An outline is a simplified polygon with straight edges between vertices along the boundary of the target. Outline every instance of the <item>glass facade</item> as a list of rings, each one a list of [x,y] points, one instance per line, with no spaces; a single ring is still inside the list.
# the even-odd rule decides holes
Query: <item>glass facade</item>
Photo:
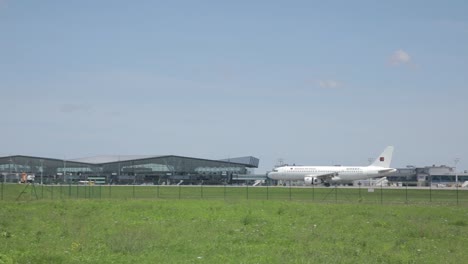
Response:
[[[258,167],[258,159],[253,157],[237,158],[230,160],[211,160],[177,156],[161,156],[101,163],[83,162],[27,156],[9,156],[0,158],[0,172],[5,182],[18,182],[21,173],[31,174],[35,176],[35,182],[47,184],[67,184],[94,179],[101,179],[95,183],[116,184],[223,184],[230,183],[233,175],[246,174],[248,169]],[[243,160],[250,162],[239,163]]]

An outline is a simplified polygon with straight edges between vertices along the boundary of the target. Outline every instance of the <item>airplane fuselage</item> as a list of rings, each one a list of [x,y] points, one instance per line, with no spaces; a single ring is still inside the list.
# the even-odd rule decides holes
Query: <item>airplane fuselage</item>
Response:
[[[371,166],[363,167],[356,166],[352,167],[342,166],[282,166],[274,169],[272,172],[268,173],[268,177],[275,180],[305,180],[305,178],[318,176],[326,174],[330,174],[330,178],[331,182],[349,182],[377,177],[381,177],[390,174],[396,170],[382,167]]]

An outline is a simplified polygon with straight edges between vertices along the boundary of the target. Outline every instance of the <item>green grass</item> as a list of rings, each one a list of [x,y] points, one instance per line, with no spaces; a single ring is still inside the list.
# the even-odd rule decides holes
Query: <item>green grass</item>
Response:
[[[468,209],[460,206],[416,205],[340,204],[299,201],[228,199],[180,199],[71,199],[12,202],[0,201],[0,263],[314,263],[462,263],[468,256],[466,249],[468,242]]]
[[[468,190],[414,189],[399,188],[395,189],[375,188],[373,193],[366,188],[327,188],[253,187],[171,186],[88,186],[66,185],[59,186],[6,184],[1,186],[0,231],[0,263],[127,263],[135,261],[141,263],[354,263],[441,263],[457,263],[467,255],[463,250],[467,245],[468,211],[464,206],[468,205]]]

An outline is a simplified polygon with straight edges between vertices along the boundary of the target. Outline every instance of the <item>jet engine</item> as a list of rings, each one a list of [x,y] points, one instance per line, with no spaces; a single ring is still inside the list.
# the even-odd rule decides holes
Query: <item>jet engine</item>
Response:
[[[308,177],[304,177],[305,186],[306,185],[317,185],[322,183],[322,180],[316,177],[312,177],[306,176]]]

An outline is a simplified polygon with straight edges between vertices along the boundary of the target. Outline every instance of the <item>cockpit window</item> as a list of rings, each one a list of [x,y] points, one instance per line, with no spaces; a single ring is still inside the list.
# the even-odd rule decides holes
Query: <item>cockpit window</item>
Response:
[[[273,172],[278,172],[278,169],[273,169]]]

